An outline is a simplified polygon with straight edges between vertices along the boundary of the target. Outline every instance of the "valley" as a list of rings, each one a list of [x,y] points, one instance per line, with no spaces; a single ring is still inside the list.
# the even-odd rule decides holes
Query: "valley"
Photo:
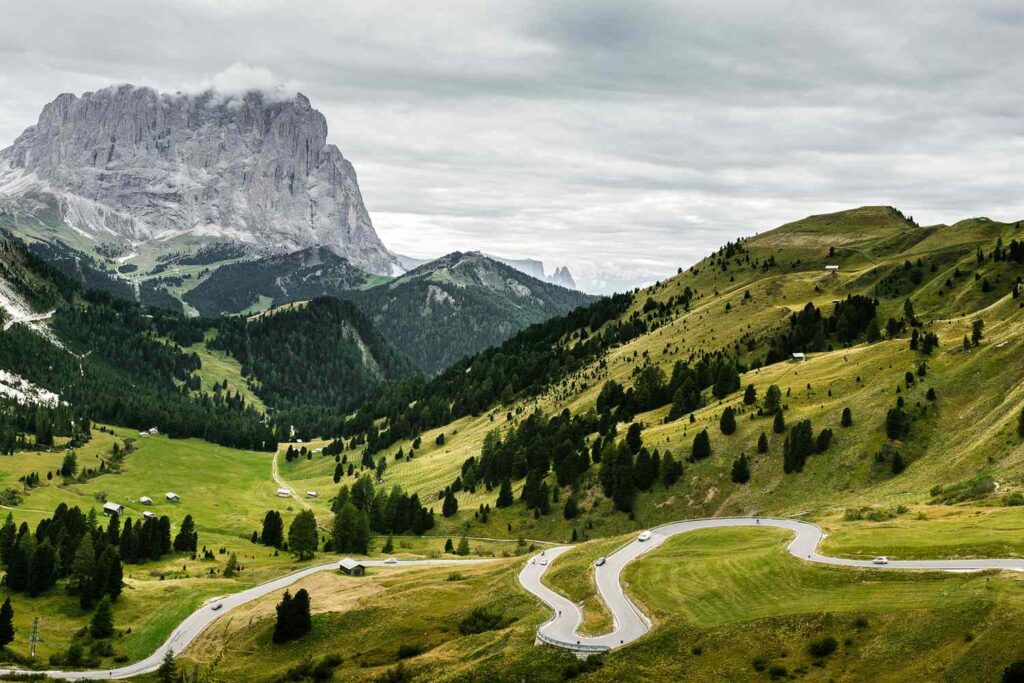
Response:
[[[463,569],[371,566],[365,579],[327,572],[301,580],[312,597],[312,632],[288,647],[270,642],[279,590],[227,613],[178,655],[178,666],[210,680],[247,680],[258,672],[284,680],[307,664],[352,679],[509,680],[609,680],[626,675],[693,680],[959,679],[965,671],[993,681],[1013,658],[1020,613],[1018,572],[994,570],[957,574],[813,566],[785,553],[792,536],[775,529],[705,529],[681,535],[624,566],[623,589],[653,623],[636,641],[582,662],[560,648],[531,645],[552,612],[518,584],[517,576],[539,550],[573,545],[546,566],[542,582],[581,605],[582,633],[606,634],[613,622],[595,587],[592,564],[650,527],[685,519],[752,515],[800,520],[822,528],[821,555],[860,560],[965,560],[1024,557],[1022,316],[1020,224],[975,219],[948,226],[921,227],[888,206],[813,217],[735,242],[651,288],[592,302],[577,300],[568,315],[540,320],[426,375],[390,329],[362,311],[358,300],[319,298],[249,318],[191,319],[94,296],[8,241],[3,276],[35,310],[57,311],[41,321],[78,359],[19,324],[0,334],[3,367],[71,402],[67,407],[8,406],[4,415],[12,455],[0,457],[0,477],[15,523],[35,526],[63,503],[87,511],[114,500],[136,519],[148,509],[134,501],[147,494],[175,533],[191,514],[199,540],[196,555],[178,552],[124,567],[125,588],[112,607],[118,635],[80,660],[102,668],[144,659],[204,600],[233,593],[338,557],[495,560]],[[36,661],[61,660],[91,617],[60,586],[33,597],[11,591],[17,637],[5,650],[24,665],[33,615],[47,631]],[[286,530],[308,509],[315,520],[312,556],[299,556],[289,544],[263,545],[267,511],[277,511]],[[514,277],[479,256],[422,271],[428,289],[458,277]],[[136,383],[135,401],[166,401],[163,411],[107,401],[113,382]],[[85,341],[101,320],[114,347]],[[438,346],[424,334],[409,328],[408,348]],[[59,474],[73,438],[79,472]],[[129,347],[145,353],[148,363],[126,360]],[[171,587],[190,597],[168,604]],[[243,568],[224,576],[231,555]],[[165,490],[179,493],[180,503],[164,502]],[[114,443],[131,451],[113,459]]]

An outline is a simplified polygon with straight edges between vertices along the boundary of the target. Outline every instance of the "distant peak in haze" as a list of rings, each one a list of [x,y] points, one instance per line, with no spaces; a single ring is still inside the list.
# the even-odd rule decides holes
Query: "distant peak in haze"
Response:
[[[567,266],[559,266],[551,274],[547,274],[542,261],[530,258],[512,259],[480,252],[454,252],[436,259],[429,259],[412,257],[399,254],[393,254],[404,270],[410,271],[433,261],[452,258],[454,254],[460,257],[467,255],[476,255],[485,257],[508,266],[520,272],[547,283],[554,284],[571,289],[578,289],[574,279]]]

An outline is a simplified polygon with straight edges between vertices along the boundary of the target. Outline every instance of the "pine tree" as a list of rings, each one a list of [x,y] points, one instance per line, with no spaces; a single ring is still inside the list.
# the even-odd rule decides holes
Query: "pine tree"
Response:
[[[292,606],[292,639],[299,638],[307,634],[311,629],[311,612],[310,597],[308,593],[305,589],[301,589],[294,595]]]
[[[281,547],[284,539],[283,530],[283,520],[279,512],[275,510],[269,510],[264,517],[260,540],[263,545],[279,548]]]
[[[35,597],[40,595],[55,585],[57,577],[56,566],[56,554],[48,538],[36,547],[31,559],[28,592],[30,596]]]
[[[173,549],[177,552],[196,552],[198,545],[198,536],[192,516],[189,513],[183,520],[178,533],[173,542]]]
[[[980,344],[983,337],[984,321],[980,319],[975,319],[972,323],[971,344],[976,347]]]
[[[641,448],[636,457],[634,468],[634,477],[636,488],[643,491],[648,491],[657,479],[658,472],[656,462],[646,448]]]
[[[842,427],[849,427],[853,425],[852,418],[852,413],[850,407],[844,407],[842,414],[840,423]]]
[[[446,518],[451,517],[457,513],[458,509],[458,501],[449,487],[446,491],[442,506],[442,515]]]
[[[390,554],[394,552],[394,547],[393,540],[391,534],[387,538],[385,543],[381,551],[386,554]]]
[[[724,435],[732,435],[736,430],[735,410],[731,406],[727,406],[724,410],[720,418],[720,429]]]
[[[1024,438],[1024,408],[1022,408],[1021,412],[1018,419],[1018,426],[1017,430],[1018,434],[1021,438]]]
[[[710,439],[706,429],[699,432],[694,438],[691,453],[691,460],[693,463],[711,456],[711,450]]]
[[[748,458],[745,454],[741,454],[739,458],[733,462],[731,473],[732,482],[741,484],[746,483],[750,480],[750,474]]]
[[[467,536],[463,534],[460,539],[458,546],[455,553],[460,556],[465,556],[469,554],[470,548]]]
[[[14,640],[15,632],[13,624],[14,611],[9,596],[0,607],[0,648],[4,648]]]
[[[90,622],[90,632],[93,638],[100,639],[111,637],[114,633],[113,616],[111,602],[108,596],[104,596],[99,602],[93,615]]]
[[[496,507],[501,508],[509,507],[513,504],[514,500],[510,478],[505,477],[502,481],[496,503]]]
[[[775,412],[773,423],[773,431],[777,434],[781,434],[785,432],[786,428],[784,416],[780,406]]]
[[[80,606],[84,609],[90,609],[94,601],[94,590],[93,583],[96,572],[96,558],[91,534],[86,533],[83,537],[75,554],[71,569],[71,575],[68,587],[69,593],[80,595]]]
[[[749,384],[746,388],[744,394],[743,401],[745,405],[753,405],[756,401],[757,392],[753,384]]]
[[[780,388],[775,384],[769,386],[766,392],[762,410],[766,414],[774,414],[781,406],[781,399],[782,397]]]
[[[762,431],[759,436],[757,444],[757,449],[758,453],[767,453],[769,445],[768,439],[765,433]]]
[[[17,527],[13,519],[12,513],[9,512],[3,526],[0,530],[0,565],[5,568],[8,568],[17,535]],[[1024,417],[1022,417],[1022,425],[1024,425]]]
[[[174,653],[173,649],[168,649],[164,656],[161,664],[157,671],[157,678],[160,683],[176,683],[178,680],[178,674],[176,664],[174,658]]]
[[[642,438],[641,433],[642,429],[639,423],[634,422],[629,426],[625,440],[632,453],[637,454],[642,446]]]
[[[122,591],[123,577],[123,570],[121,560],[117,548],[108,545],[102,552],[96,563],[96,573],[93,583],[93,596],[98,597],[104,593],[110,597],[111,601],[116,601]]]
[[[232,578],[239,572],[237,554],[232,551],[229,556],[228,560],[223,571],[223,576],[226,578]]]
[[[278,644],[286,642],[292,638],[294,617],[293,598],[287,589],[282,597],[281,601],[276,607],[276,620],[272,638],[273,642]]]
[[[577,517],[579,513],[578,506],[575,495],[571,494],[567,498],[563,510],[563,515],[566,520],[571,520]]]
[[[666,453],[662,463],[662,471],[663,481],[666,486],[672,486],[679,480],[682,475],[683,469],[682,463],[678,462],[670,451]]]
[[[449,554],[454,552],[454,546],[451,538],[448,538],[445,543],[444,552]]]
[[[314,556],[318,547],[318,535],[314,513],[310,510],[302,510],[293,520],[289,528],[288,541],[290,552],[300,561],[310,560]]]

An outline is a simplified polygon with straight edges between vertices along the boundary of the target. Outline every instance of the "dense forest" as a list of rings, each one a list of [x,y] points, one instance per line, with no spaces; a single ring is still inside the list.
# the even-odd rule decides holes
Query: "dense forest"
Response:
[[[268,404],[273,406],[280,423],[286,424],[294,413],[338,415],[346,413],[358,406],[386,380],[407,377],[412,371],[408,360],[396,352],[365,316],[350,302],[332,298],[319,298],[291,309],[281,310],[247,321],[243,318],[225,318],[215,321],[218,332],[211,345],[227,351],[242,363],[242,374],[258,380],[257,392]]]
[[[205,317],[243,311],[258,303],[261,297],[271,300],[273,306],[325,296],[335,296],[346,290],[362,286],[367,283],[369,276],[325,247],[314,247],[289,254],[239,262],[220,266],[184,295],[184,299]]]
[[[164,433],[177,437],[201,437],[220,444],[241,448],[264,449],[277,448],[273,432],[258,412],[240,402],[215,401],[210,395],[191,396],[192,373],[199,368],[199,359],[173,342],[168,344],[158,338],[163,335],[190,341],[201,332],[201,323],[185,319],[174,313],[140,306],[105,293],[82,289],[79,283],[31,255],[13,240],[2,240],[0,246],[5,280],[17,286],[19,291],[32,293],[32,301],[56,308],[50,324],[60,342],[55,343],[19,324],[0,334],[0,367],[56,393],[88,419],[142,429],[156,426]]]
[[[437,374],[460,359],[503,342],[527,326],[567,312],[592,301],[592,296],[537,280],[479,254],[463,254],[457,252],[417,268],[389,283],[368,289],[351,291],[341,295],[356,303],[398,349],[411,358],[417,368],[428,375]]]

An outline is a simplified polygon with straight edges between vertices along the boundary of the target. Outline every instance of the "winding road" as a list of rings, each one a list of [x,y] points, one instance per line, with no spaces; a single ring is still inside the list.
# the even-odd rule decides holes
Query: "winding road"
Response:
[[[170,650],[179,654],[201,633],[218,618],[240,606],[287,587],[306,577],[323,571],[338,570],[338,559],[330,562],[312,566],[234,594],[210,600],[181,622],[162,645],[148,657],[135,663],[112,669],[77,671],[50,670],[46,671],[28,671],[20,669],[0,669],[0,676],[24,673],[42,674],[48,677],[72,681],[122,679],[154,671],[160,666],[165,655]],[[489,559],[450,560],[428,560],[399,560],[397,565],[385,565],[385,560],[359,560],[366,567],[434,566],[478,564],[496,561]],[[221,608],[217,610],[212,609],[214,604],[221,604]]]
[[[819,554],[817,548],[824,535],[821,529],[813,524],[792,519],[745,517],[722,517],[679,521],[651,529],[651,538],[644,543],[635,538],[608,556],[605,564],[595,570],[596,589],[614,617],[614,628],[609,634],[592,637],[578,635],[578,628],[583,618],[579,607],[567,598],[544,585],[541,578],[546,569],[562,554],[573,546],[562,546],[547,550],[531,558],[519,575],[520,584],[554,610],[554,616],[538,628],[537,635],[539,640],[564,648],[581,652],[594,652],[617,648],[634,641],[650,631],[651,622],[633,603],[624,592],[621,583],[621,572],[626,565],[640,556],[660,546],[670,537],[698,529],[755,526],[788,529],[796,534],[787,549],[790,554],[802,560],[825,565],[873,569],[883,571],[906,570],[923,570],[953,572],[992,570],[1024,571],[1024,559],[926,560],[891,561],[887,564],[876,565],[872,561],[830,557]]]

